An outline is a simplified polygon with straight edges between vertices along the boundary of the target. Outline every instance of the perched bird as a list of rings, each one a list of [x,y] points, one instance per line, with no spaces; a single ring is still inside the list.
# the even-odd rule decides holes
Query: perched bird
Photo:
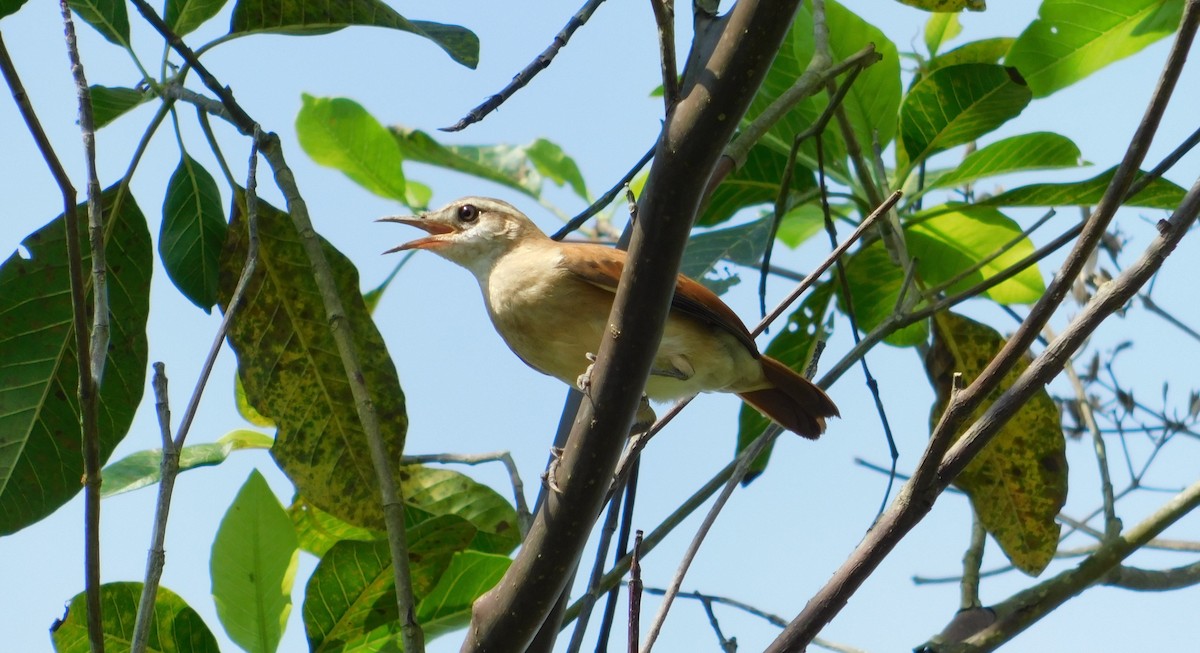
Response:
[[[587,371],[591,354],[599,349],[627,253],[601,245],[556,242],[548,237],[526,216],[507,202],[481,197],[466,197],[421,216],[387,217],[380,220],[419,227],[430,235],[393,248],[386,253],[412,249],[428,250],[469,270],[478,279],[492,324],[513,352],[534,369],[573,385]],[[659,402],[702,392],[731,392],[786,429],[808,438],[816,438],[826,429],[825,417],[839,415],[836,405],[822,390],[775,359],[760,354],[750,333],[732,310],[702,284],[680,275],[645,394]]]

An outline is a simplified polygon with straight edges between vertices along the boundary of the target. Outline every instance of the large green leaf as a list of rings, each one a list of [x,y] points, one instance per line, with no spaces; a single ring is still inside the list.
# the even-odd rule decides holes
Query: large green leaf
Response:
[[[405,159],[437,166],[489,180],[534,198],[540,197],[543,181],[547,177],[559,184],[569,183],[578,193],[583,183],[574,160],[564,154],[559,146],[539,138],[529,145],[442,145],[424,132],[393,125],[390,129]],[[579,196],[586,196],[586,191]]]
[[[166,23],[176,35],[183,36],[191,32],[217,14],[228,0],[167,0],[164,19]]]
[[[886,147],[896,135],[896,114],[901,101],[900,66],[896,47],[880,30],[833,0],[826,1],[826,18],[829,31],[829,45],[834,61],[842,60],[856,53],[868,44],[874,44],[876,53],[883,57],[880,61],[862,71],[844,99],[843,104],[861,146],[867,151],[877,139],[880,147]],[[810,59],[814,50],[813,31],[810,4],[806,3],[798,14],[791,33],[796,58],[805,63]]]
[[[477,66],[479,55],[479,39],[472,31],[460,26],[424,21],[408,20],[380,0],[344,0],[340,2],[329,2],[322,0],[237,0],[231,21],[230,34],[235,35],[264,32],[298,35],[326,34],[353,25],[384,27],[407,32],[429,39],[446,52],[454,61],[473,69]]]
[[[824,211],[818,204],[811,202],[794,208],[784,215],[780,223],[776,236],[778,241],[794,249],[822,230],[824,223]],[[844,215],[849,212],[846,207],[831,206],[831,210],[836,221],[838,215]]]
[[[938,56],[927,63],[924,70],[926,74],[940,68],[968,63],[980,63],[995,64],[1002,61],[1015,39],[1008,37],[997,37],[969,42]]]
[[[752,222],[736,226],[707,231],[693,236],[689,239],[681,263],[680,271],[683,275],[700,280],[724,260],[746,266],[756,266],[762,257],[767,245],[774,215],[768,214]]]
[[[962,31],[962,26],[957,13],[942,12],[932,14],[926,21],[924,31],[924,42],[931,57],[935,57],[942,45],[958,36]]]
[[[768,205],[773,206],[780,192],[780,183],[784,175],[788,155],[765,145],[758,145],[750,149],[743,165],[725,178],[712,193],[697,223],[703,226],[711,226],[732,218],[738,211],[750,207]],[[815,180],[812,171],[798,166],[793,172],[792,183],[789,192],[789,204],[794,203],[802,192],[815,188]]]
[[[14,13],[22,6],[29,0],[0,0],[0,18],[1,18]]]
[[[179,653],[220,653],[215,637],[200,617],[180,596],[165,587],[158,587],[147,641],[148,651]],[[101,604],[105,651],[130,651],[138,604],[143,585],[136,582],[118,582],[101,585]],[[71,599],[65,619],[50,633],[57,653],[92,653],[88,637],[86,596],[82,592]]]
[[[815,287],[789,317],[783,327],[768,345],[764,353],[782,362],[790,368],[803,372],[808,366],[814,354],[817,343],[828,339],[831,334],[832,320],[827,318],[832,292],[832,285],[827,282]],[[761,435],[772,422],[748,404],[743,404],[739,413],[736,452],[741,453]],[[752,464],[743,483],[748,483],[764,471],[774,445],[770,445]]]
[[[297,535],[300,548],[318,557],[322,557],[338,542],[344,540],[352,540],[368,542],[386,539],[386,532],[353,526],[308,503],[301,497],[296,497],[292,505],[287,510]]]
[[[395,141],[384,127],[360,105],[351,100],[343,98],[317,98],[304,93],[300,110],[296,119],[297,136],[302,148],[317,163],[340,170],[357,183],[377,195],[402,202],[407,200],[404,175],[402,171],[403,158]]]
[[[468,520],[478,531],[469,548],[489,553],[508,554],[521,542],[515,508],[494,490],[458,472],[416,465],[408,465],[401,468],[402,489],[407,509],[416,508],[434,515],[449,515]]]
[[[260,200],[258,217],[260,243],[258,264],[229,333],[229,340],[237,356],[239,373],[249,404],[279,427],[271,453],[302,494],[319,507],[351,523],[383,529],[377,480],[347,378],[309,261],[290,217]],[[357,273],[352,264],[330,244],[322,242],[345,313],[337,328],[347,329],[356,345],[363,376],[380,423],[389,460],[400,460],[407,426],[403,395],[394,365],[361,297]],[[239,191],[221,266],[221,306],[224,311],[245,259],[247,242],[244,197]]]
[[[299,554],[296,533],[287,514],[261,474],[253,469],[226,512],[214,540],[210,565],[212,592],[218,616],[230,638],[248,653],[275,653],[291,610],[291,595]]]
[[[945,292],[952,293],[965,290],[1005,270],[1034,251],[1033,243],[1022,235],[1022,229],[1014,221],[995,209],[983,207],[966,207],[905,225],[905,238],[910,256],[918,260],[918,271],[926,284],[937,285],[946,282],[1018,239],[1017,244],[951,286]],[[1029,304],[1038,300],[1044,292],[1044,283],[1037,265],[1032,266],[987,290],[983,295],[1001,304]]]
[[[832,0],[826,3],[826,15],[833,59],[841,60],[857,52],[871,42],[883,59],[861,72],[843,103],[860,143],[868,148],[877,131],[879,140],[884,147],[894,137],[896,110],[900,102],[899,61],[895,46],[880,32]],[[785,42],[777,54],[761,86],[746,113],[744,122],[751,122],[797,81],[808,66],[814,50],[812,12],[806,3],[799,10]],[[760,143],[785,156],[789,153],[794,137],[814,123],[828,102],[827,94],[822,92],[797,104],[765,134]],[[849,185],[851,180],[846,163],[846,147],[838,128],[826,129],[823,138],[825,171],[836,181]],[[811,170],[817,169],[816,139],[807,139],[799,148],[797,159],[801,167]]]
[[[105,498],[158,483],[161,479],[162,449],[156,448],[133,453],[103,468],[101,496]],[[274,440],[266,435],[250,430],[235,430],[222,437],[216,442],[185,446],[179,453],[179,472],[201,467],[216,465],[224,461],[232,451],[243,449],[270,449]]]
[[[366,542],[346,540],[337,543],[323,556],[307,585],[303,613],[310,652],[375,651],[400,631],[393,572],[387,541]],[[430,593],[449,566],[455,553],[464,549],[474,534],[474,528],[465,520],[444,514],[408,529],[409,556],[414,596],[419,600]]]
[[[1013,69],[991,64],[963,64],[935,70],[917,82],[905,97],[900,113],[900,140],[903,146],[903,163],[911,167],[936,153],[983,136],[1020,113],[1031,99],[1030,91]]]
[[[967,494],[980,521],[1017,568],[1031,575],[1040,574],[1057,550],[1060,527],[1056,519],[1067,497],[1067,460],[1059,410],[1045,389],[1040,389],[1012,418],[954,482]],[[935,316],[934,341],[926,360],[927,372],[937,394],[931,413],[931,425],[936,424],[949,401],[954,372],[962,373],[966,383],[973,382],[1004,344],[1004,339],[990,327],[946,311]],[[1029,361],[1021,360],[1013,367],[976,413],[976,418],[1026,370]]]
[[[131,88],[91,85],[89,89],[93,110],[93,117],[94,127],[98,129],[112,122],[137,106],[148,101],[154,96],[150,93]]]
[[[68,0],[68,5],[81,19],[93,27],[107,40],[113,43],[127,48],[130,41],[130,29],[127,11],[124,0]]]
[[[512,560],[506,556],[468,550],[455,553],[448,567],[442,575],[438,583],[417,605],[417,619],[426,637],[431,639],[445,633],[465,627],[470,621],[472,605],[476,599],[496,585],[510,566]]]
[[[893,262],[882,241],[877,240],[849,257],[846,262],[845,269],[858,328],[869,333],[893,315],[905,277],[903,270]],[[913,346],[926,342],[928,338],[928,323],[924,321],[897,330],[885,339],[888,344],[899,346]],[[842,312],[846,311],[846,300],[839,285],[838,290],[838,301]],[[907,291],[909,298],[918,290],[910,287]]]
[[[1077,182],[1033,184],[1016,188],[976,203],[981,206],[1089,206],[1098,204],[1116,172],[1114,167],[1090,179]],[[1159,177],[1123,205],[1169,210],[1175,209],[1183,199],[1186,190],[1172,182]]]
[[[163,216],[159,240],[159,252],[168,275],[176,287],[193,303],[208,313],[217,300],[219,259],[228,231],[219,190],[215,180],[199,163],[184,153],[168,183],[162,210]]]
[[[1037,132],[1003,139],[971,153],[955,168],[927,182],[927,188],[942,188],[965,184],[981,178],[1022,171],[1081,166],[1080,150],[1068,137],[1048,132]]]
[[[0,266],[0,535],[12,533],[50,514],[81,490],[82,460],[77,364],[66,247],[65,221],[61,215],[22,241],[28,257],[15,253]],[[146,324],[149,308],[152,247],[145,219],[128,192],[118,208],[113,206],[118,191],[116,185],[103,192],[110,328],[110,340],[104,377],[99,392],[98,413],[101,459],[106,459],[126,434],[143,393],[147,363]],[[80,236],[83,252],[87,252],[86,204],[78,206],[78,214],[85,223]],[[90,275],[84,280],[89,310],[92,304]],[[82,264],[86,274],[90,267],[90,254]]]
[[[1006,64],[1017,68],[1026,80],[1036,97],[1043,97],[1072,84],[1113,62],[1129,56],[1175,31],[1178,27],[1184,2],[1180,0],[1042,0],[1038,19],[1030,23],[1013,45],[1007,56]]]

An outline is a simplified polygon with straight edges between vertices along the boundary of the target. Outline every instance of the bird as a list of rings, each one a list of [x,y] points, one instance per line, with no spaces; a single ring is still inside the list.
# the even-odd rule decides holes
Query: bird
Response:
[[[616,290],[627,258],[626,252],[594,243],[563,243],[549,238],[524,213],[505,201],[483,197],[464,197],[436,210],[413,216],[389,216],[378,220],[417,227],[429,234],[385,251],[426,250],[468,269],[478,281],[493,326],[508,346],[527,366],[574,386],[587,378],[607,325]],[[733,393],[777,424],[805,438],[816,439],[826,430],[826,418],[840,415],[835,404],[819,387],[778,360],[760,353],[749,331],[734,312],[713,292],[693,279],[678,274],[670,309],[644,394],[654,401],[667,401],[705,392]]]

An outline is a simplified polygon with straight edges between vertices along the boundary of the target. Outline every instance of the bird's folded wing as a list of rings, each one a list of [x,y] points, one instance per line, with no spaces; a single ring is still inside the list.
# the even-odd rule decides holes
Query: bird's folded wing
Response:
[[[714,293],[698,282],[682,275],[678,275],[672,303],[672,309],[701,322],[715,326],[734,336],[752,353],[757,357],[759,353],[752,337],[738,316]],[[566,270],[592,285],[615,293],[625,264],[626,256],[625,252],[604,246],[572,243],[563,245],[564,253],[562,264]]]

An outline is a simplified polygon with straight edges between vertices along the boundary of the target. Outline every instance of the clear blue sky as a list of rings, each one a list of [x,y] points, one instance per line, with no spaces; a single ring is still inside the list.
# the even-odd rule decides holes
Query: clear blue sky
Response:
[[[461,1],[444,3],[393,3],[408,18],[461,23],[481,36],[480,69],[463,69],[426,41],[390,30],[359,28],[315,38],[259,36],[219,46],[204,61],[264,128],[279,132],[318,230],[357,263],[366,288],[378,284],[395,262],[378,253],[413,236],[413,232],[372,220],[402,209],[359,188],[339,173],[313,164],[296,144],[293,123],[302,94],[353,97],[381,120],[430,131],[453,122],[529,63],[577,8],[574,3]],[[888,453],[861,374],[855,369],[830,391],[845,415],[818,444],[790,437],[779,442],[770,472],[732,499],[683,587],[733,597],[790,619],[833,571],[870,526],[886,480],[853,464],[855,456],[884,464]],[[397,280],[375,313],[408,396],[411,453],[513,451],[532,498],[565,394],[563,386],[524,367],[493,333],[470,275],[433,256],[417,256]],[[595,195],[619,178],[656,138],[662,103],[648,94],[660,81],[650,3],[612,1],[603,5],[554,64],[499,111],[463,134],[440,137],[451,143],[524,143],[546,136],[575,158]],[[969,512],[963,498],[948,495],[882,566],[823,635],[871,651],[910,649],[941,629],[957,608],[957,585],[913,586],[911,575],[955,575],[968,536]],[[0,624],[5,649],[21,653],[50,650],[47,628],[82,585],[82,501],[78,497],[55,515],[0,542]],[[1117,162],[1143,109],[1169,44],[1163,42],[1045,101],[1036,101],[1001,134],[1056,130],[1074,139],[1095,168],[1004,180],[1007,187],[1037,179],[1082,179]],[[1164,594],[1134,594],[1103,588],[1090,591],[1017,639],[1010,650],[1177,650],[1200,635],[1195,613],[1200,589]],[[263,471],[285,505],[291,488],[265,452],[238,453],[222,466],[185,473],[177,483],[163,582],[199,612],[230,652],[209,595],[208,554],[218,521],[252,467]],[[704,396],[646,450],[636,526],[648,530],[729,460],[739,403],[731,396]],[[0,29],[50,137],[81,188],[83,176],[74,100],[56,3],[31,3],[0,23]],[[0,254],[61,211],[59,196],[10,100],[0,101]],[[151,304],[150,359],[165,361],[177,420],[218,322],[181,298],[158,266]],[[1159,322],[1138,314],[1100,330],[1097,347],[1136,338],[1135,350],[1123,358],[1122,378],[1150,399],[1166,377],[1177,397],[1195,384],[1195,342],[1180,339]],[[931,392],[912,351],[881,347],[870,356],[902,454],[900,468],[911,469],[927,436]],[[155,493],[143,490],[104,501],[103,572],[105,581],[142,579]],[[1187,324],[1200,325],[1193,281],[1200,272],[1200,246],[1191,238],[1170,259],[1155,296]],[[222,353],[189,443],[209,442],[244,424],[232,408],[233,355]],[[132,186],[155,233],[165,184],[179,157],[176,142],[166,126],[153,142]],[[493,195],[515,202],[549,231],[558,221],[534,203],[485,182],[410,165],[405,174],[433,186],[435,206],[467,194]],[[80,24],[82,55],[91,83],[129,87],[139,78],[123,52]],[[101,131],[99,139],[102,184],[115,182],[154,107],[147,105]],[[917,47],[925,14],[898,4],[856,0],[846,4],[879,27],[904,51]],[[677,603],[660,642],[664,651],[715,650],[715,640],[697,604]],[[1155,162],[1194,128],[1200,75],[1192,65],[1147,161]],[[1036,14],[1036,2],[1020,0],[964,17],[964,40],[1017,33]],[[1094,461],[1086,444],[1070,443],[1071,493],[1066,512],[1078,516],[1098,505]],[[699,520],[693,518],[644,562],[645,583],[664,587]],[[724,609],[721,627],[748,651],[762,649],[777,630],[759,620]],[[149,388],[133,428],[112,459],[159,444]],[[1178,487],[1194,479],[1195,441],[1156,466],[1155,485]],[[1156,213],[1127,211],[1119,219],[1134,251],[1149,242]],[[181,115],[188,152],[217,171],[188,108]],[[984,603],[1002,599],[1031,581],[1013,574],[984,582]],[[152,70],[161,44],[135,17],[134,45]],[[237,172],[249,151],[246,141],[218,124],[225,153]],[[754,282],[735,287],[728,300],[748,320],[757,314]],[[814,265],[824,249],[818,244],[776,259],[797,271]],[[298,602],[280,651],[305,649]],[[1186,187],[1200,169],[1200,159],[1193,153],[1167,177]],[[229,9],[188,39],[196,45],[225,31]],[[484,467],[466,471],[509,495],[502,470]],[[825,356],[833,361],[851,346],[847,327],[841,322]],[[1167,497],[1148,493],[1131,501],[1131,523]],[[568,214],[583,208],[579,199],[554,188],[546,197]],[[1034,239],[1040,244],[1077,219],[1068,208]],[[1200,523],[1193,516],[1180,524],[1171,536],[1200,539]],[[1190,559],[1146,554],[1135,559],[1148,566],[1186,564]],[[965,309],[1008,330],[998,313],[982,304]],[[302,553],[295,600],[316,560]],[[457,638],[435,640],[432,651],[457,651]],[[261,193],[278,206],[280,197],[263,180]],[[985,569],[1004,562],[990,546]],[[769,291],[780,298],[789,284],[775,280]],[[646,620],[657,605],[647,597]],[[682,45],[689,21],[680,19]]]

